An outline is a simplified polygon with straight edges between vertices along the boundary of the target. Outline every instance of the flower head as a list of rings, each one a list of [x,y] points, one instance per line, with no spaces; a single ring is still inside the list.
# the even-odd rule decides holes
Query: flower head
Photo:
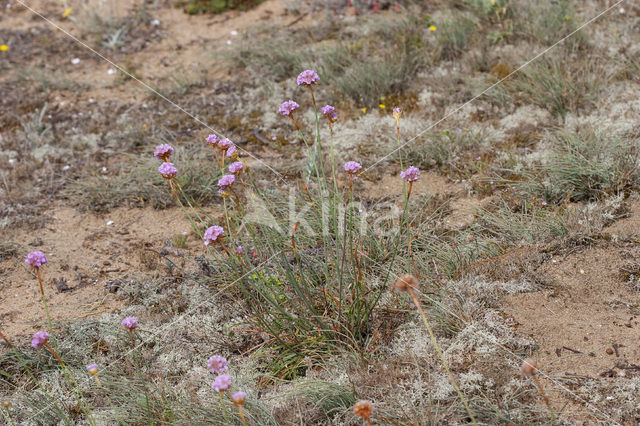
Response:
[[[34,334],[32,339],[31,346],[34,348],[39,348],[43,345],[46,344],[50,336],[50,334],[45,331],[39,331]]]
[[[214,355],[207,360],[207,365],[210,371],[217,374],[220,374],[228,370],[228,364],[227,360],[223,357],[218,355]]]
[[[235,181],[235,175],[231,174],[228,174],[223,176],[223,177],[219,179],[217,185],[222,189],[232,185]]]
[[[293,111],[298,108],[299,108],[299,104],[292,100],[288,100],[281,104],[280,108],[279,106],[279,111],[282,115],[286,116],[290,116]]]
[[[218,392],[222,392],[228,389],[231,385],[231,377],[227,374],[222,374],[217,376],[212,384],[212,389],[213,389]]]
[[[353,408],[354,414],[361,418],[365,420],[369,420],[371,416],[373,409],[372,403],[370,401],[362,400],[356,403]]]
[[[225,151],[234,146],[233,142],[227,138],[224,138],[220,140],[217,145],[219,149]]]
[[[98,374],[98,365],[94,363],[91,364],[86,366],[86,369],[90,375],[94,376]]]
[[[408,182],[413,182],[417,180],[420,176],[420,171],[417,167],[413,166],[410,166],[404,171],[400,173],[401,178],[407,181]]]
[[[217,146],[220,141],[220,139],[217,135],[213,134],[209,134],[207,138],[206,137],[206,142],[214,147]]]
[[[137,328],[137,321],[136,317],[126,317],[123,321],[122,319],[121,325],[129,330],[133,330],[133,329]]]
[[[298,75],[297,80],[297,84],[300,85],[309,86],[316,83],[316,82],[320,80],[318,75],[315,71],[311,70],[305,70]]]
[[[325,105],[325,106],[321,108],[321,113],[327,117],[331,123],[335,122],[337,119],[337,114],[334,107],[330,105]]]
[[[33,268],[38,268],[47,263],[48,263],[48,261],[44,253],[40,251],[33,251],[35,252],[30,252],[27,256],[25,260],[25,263],[29,264]]]
[[[240,256],[241,255],[244,253],[243,249],[241,245],[238,245],[236,251],[236,255]]]
[[[156,146],[155,150],[154,155],[157,159],[165,161],[168,161],[170,157],[174,152],[174,148],[171,146],[167,144],[163,144]]]
[[[210,246],[212,242],[217,240],[219,236],[223,234],[224,230],[224,228],[220,226],[215,225],[210,227],[205,231],[205,232],[203,236],[204,240],[204,244],[207,246]]]
[[[172,179],[177,175],[178,171],[178,170],[173,163],[168,162],[164,162],[158,169],[158,172],[166,179]]]
[[[234,173],[232,174],[237,174],[241,172],[244,166],[242,162],[238,161],[235,162],[229,165],[229,172]]]
[[[397,126],[399,126],[399,122],[401,113],[402,112],[400,108],[399,107],[395,107],[393,108],[393,112],[392,114],[396,122]]]
[[[226,157],[231,158],[237,157],[237,149],[236,145],[232,144],[227,150]]]
[[[352,161],[350,161],[344,164],[344,170],[348,173],[353,175],[360,171],[362,167],[358,162]]]
[[[231,397],[231,398],[234,403],[235,404],[240,405],[244,404],[247,395],[244,391],[239,391],[234,393]]]
[[[6,44],[2,44],[1,46],[0,44],[0,51],[4,51],[3,52],[8,50],[8,46]]]

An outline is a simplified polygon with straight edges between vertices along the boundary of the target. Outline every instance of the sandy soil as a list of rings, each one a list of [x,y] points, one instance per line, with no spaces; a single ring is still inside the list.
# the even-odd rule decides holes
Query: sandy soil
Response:
[[[61,207],[51,213],[52,218],[43,229],[32,233],[14,232],[7,240],[25,243],[20,254],[35,250],[44,251],[50,263],[41,269],[45,290],[52,321],[61,321],[98,316],[102,313],[117,311],[122,305],[120,298],[109,290],[118,280],[135,279],[139,280],[170,272],[165,265],[168,259],[177,264],[174,273],[187,266],[184,254],[191,252],[197,255],[200,248],[200,240],[193,232],[187,219],[178,208],[160,211],[148,209],[133,210],[124,208],[117,209],[104,216],[80,213],[71,208]],[[25,335],[38,330],[46,320],[37,280],[19,255],[0,263],[0,318],[2,331],[9,336]],[[187,244],[178,250],[170,241],[183,232],[188,232]]]

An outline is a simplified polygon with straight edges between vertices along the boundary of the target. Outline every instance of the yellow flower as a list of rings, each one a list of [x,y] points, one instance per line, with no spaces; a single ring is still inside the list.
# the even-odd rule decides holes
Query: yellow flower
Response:
[[[145,123],[143,123],[143,130],[147,130],[147,124]]]
[[[71,13],[72,12],[72,8],[69,8],[65,10],[62,16],[63,18],[67,18]]]
[[[366,114],[367,110],[367,108],[365,107],[361,109],[362,113]]]
[[[8,50],[8,46],[4,44],[3,44],[1,45],[0,46],[0,51],[6,51]]]
[[[386,108],[387,107],[383,104],[379,104],[379,108],[382,109]]]
[[[435,27],[437,26],[432,25],[429,27],[429,30],[433,32],[434,30],[435,32],[437,28]]]

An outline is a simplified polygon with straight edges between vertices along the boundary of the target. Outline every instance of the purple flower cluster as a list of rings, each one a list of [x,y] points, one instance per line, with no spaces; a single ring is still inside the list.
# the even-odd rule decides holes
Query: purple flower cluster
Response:
[[[401,172],[400,174],[401,178],[407,181],[408,182],[413,182],[417,180],[420,176],[420,171],[417,167],[413,166],[409,166],[406,170]]]
[[[178,170],[173,163],[168,162],[164,162],[158,169],[158,172],[166,179],[172,179],[177,175],[178,171]]]
[[[167,144],[162,144],[157,146],[155,150],[154,155],[157,159],[162,160],[168,162],[170,157],[174,152],[174,148],[171,146]]]
[[[302,72],[298,75],[297,80],[297,84],[300,85],[309,86],[318,82],[319,78],[318,74],[314,71],[309,69]]]
[[[240,256],[241,255],[244,253],[243,249],[241,245],[238,245],[236,251],[236,255]]]
[[[86,369],[90,375],[97,375],[98,373],[98,365],[94,363],[91,364],[86,366]]]
[[[205,246],[210,246],[212,242],[216,241],[220,235],[224,234],[224,228],[220,226],[215,225],[210,227],[209,227],[204,233],[203,237]]]
[[[242,162],[238,161],[235,162],[229,165],[229,172],[236,174],[240,173],[243,169],[244,166]]]
[[[234,146],[233,142],[227,138],[223,138],[225,139],[220,140],[217,145],[220,149],[225,151]]]
[[[362,168],[362,167],[358,162],[352,161],[350,161],[344,164],[344,170],[348,173],[353,175],[354,174],[358,173]]]
[[[33,268],[38,268],[48,263],[48,261],[44,253],[40,251],[33,251],[28,254],[25,260],[25,262]]]
[[[228,158],[232,158],[237,157],[237,149],[236,145],[232,145],[227,149],[226,156]]]
[[[217,184],[219,187],[218,193],[223,196],[227,196],[228,194],[229,188],[235,181],[235,175],[231,174],[228,174],[223,176],[223,177],[219,179]]]
[[[283,115],[286,116],[290,116],[292,112],[298,108],[299,108],[299,104],[292,100],[291,100],[283,102],[279,108],[279,112]]]
[[[209,134],[211,135],[208,135],[207,140],[206,138],[207,143],[215,147],[217,146],[220,141],[220,139],[217,135],[213,134]]]
[[[137,328],[137,321],[136,317],[126,317],[123,321],[122,319],[121,325],[129,330],[133,330],[133,329]]]
[[[325,105],[325,106],[321,108],[321,113],[327,117],[331,123],[335,122],[337,119],[337,113],[334,106],[329,105]]]
[[[227,360],[223,357],[218,355],[214,355],[207,360],[207,365],[209,369],[212,373],[219,374],[223,373],[228,370],[228,364]]]
[[[228,389],[231,385],[231,377],[227,374],[222,374],[217,376],[212,384],[212,389],[213,389],[218,392],[222,392]]]
[[[34,334],[32,339],[31,346],[34,348],[39,348],[48,342],[48,340],[50,336],[50,334],[45,331],[39,331]]]

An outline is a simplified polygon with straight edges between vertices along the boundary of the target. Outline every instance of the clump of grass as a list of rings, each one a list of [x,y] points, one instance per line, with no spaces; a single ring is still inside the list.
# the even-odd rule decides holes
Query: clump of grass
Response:
[[[553,56],[540,59],[524,68],[517,74],[513,80],[506,82],[506,87],[516,96],[522,98],[522,94],[526,94],[527,102],[533,102],[539,106],[548,109],[552,114],[563,117],[569,112],[577,113],[583,110],[587,110],[593,106],[603,86],[611,78],[611,73],[600,61],[592,59],[579,60],[567,62],[564,58]]]
[[[632,190],[637,190],[640,184],[640,154],[634,140],[626,137],[586,129],[576,134],[559,134],[553,141],[553,147],[547,159],[521,172],[509,171],[519,177],[519,181],[511,181],[521,190],[549,203],[560,203],[564,201],[589,201],[598,200]]]
[[[573,6],[571,2],[565,0],[557,1],[541,1],[532,2],[524,0],[519,0],[512,3],[511,8],[514,14],[514,27],[530,39],[547,46],[554,44],[575,30],[578,26],[578,20]],[[578,32],[568,39],[565,45],[569,51],[586,47],[587,38],[584,32]]]
[[[438,44],[437,57],[441,60],[452,60],[458,57],[468,49],[473,40],[473,35],[476,25],[473,20],[466,15],[458,12],[445,17],[437,26],[435,30]]]
[[[175,205],[175,200],[166,194],[166,189],[162,177],[158,175],[153,160],[148,159],[135,160],[131,168],[115,176],[105,176],[97,173],[91,177],[72,183],[66,192],[76,204],[97,212],[104,212],[119,206],[132,206],[141,207],[149,205],[155,208],[165,208]],[[217,188],[216,184],[219,174],[210,167],[209,160],[201,149],[189,152],[180,152],[176,155],[184,166],[184,170],[176,179],[184,191],[194,200],[200,204],[206,204],[215,199]]]
[[[238,10],[245,11],[258,5],[264,2],[266,0],[188,0],[187,2],[183,1],[176,1],[176,7],[181,7],[186,13],[191,15],[212,13],[213,14],[218,14],[230,10]]]

